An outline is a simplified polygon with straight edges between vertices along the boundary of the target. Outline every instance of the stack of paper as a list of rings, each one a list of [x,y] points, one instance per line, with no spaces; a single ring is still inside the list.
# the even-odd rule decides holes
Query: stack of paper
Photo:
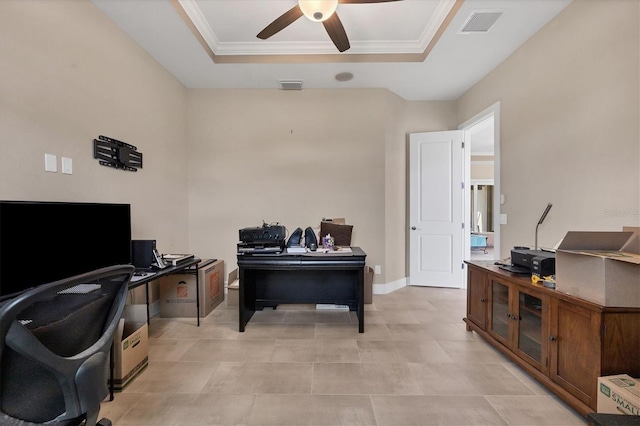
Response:
[[[166,264],[174,266],[191,259],[195,256],[191,254],[164,254],[162,257],[163,262]]]
[[[294,247],[287,247],[287,253],[306,253],[306,251],[307,251],[305,247],[296,246]]]

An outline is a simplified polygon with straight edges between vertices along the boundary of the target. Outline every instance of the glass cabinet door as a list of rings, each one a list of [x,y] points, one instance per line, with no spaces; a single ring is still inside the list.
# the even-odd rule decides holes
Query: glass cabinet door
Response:
[[[491,290],[491,331],[506,340],[508,339],[509,333],[508,334],[510,314],[509,313],[509,287],[496,281],[492,281]]]
[[[541,316],[542,304],[542,300],[529,294],[523,292],[519,292],[519,314],[518,349],[526,354],[538,362],[541,362],[542,348],[541,349],[542,333],[542,321]]]

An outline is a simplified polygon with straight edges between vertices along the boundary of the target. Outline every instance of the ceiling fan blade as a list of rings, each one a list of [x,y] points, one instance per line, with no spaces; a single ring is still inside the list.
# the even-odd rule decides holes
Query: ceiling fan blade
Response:
[[[286,12],[276,19],[261,31],[257,36],[258,38],[263,39],[267,39],[280,31],[298,19],[303,16],[303,12],[297,4],[292,8]]]
[[[339,0],[339,3],[344,4],[354,4],[360,3],[364,4],[369,3],[382,3],[386,2],[403,1],[401,0]]]
[[[338,50],[342,53],[350,48],[350,44],[345,30],[336,12],[331,17],[322,22],[329,36]]]

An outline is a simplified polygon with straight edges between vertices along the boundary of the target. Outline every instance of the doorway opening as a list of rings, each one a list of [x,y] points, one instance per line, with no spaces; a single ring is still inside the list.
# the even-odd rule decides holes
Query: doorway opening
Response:
[[[499,103],[496,103],[459,127],[465,131],[465,188],[465,206],[467,222],[465,240],[465,259],[472,260],[495,260],[500,258],[500,225],[499,152]]]
[[[480,183],[476,180],[472,178],[470,188],[470,204],[469,208],[471,215],[468,222],[472,224],[470,231],[470,260],[489,260],[494,259],[495,231],[493,220],[493,205],[494,189],[493,180],[484,180]]]

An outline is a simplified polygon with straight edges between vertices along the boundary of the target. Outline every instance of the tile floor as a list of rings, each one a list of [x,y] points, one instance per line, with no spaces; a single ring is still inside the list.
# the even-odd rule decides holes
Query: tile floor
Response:
[[[366,305],[365,334],[357,333],[357,318],[353,312],[317,311],[310,305],[284,305],[256,313],[243,333],[238,333],[238,307],[219,306],[196,327],[194,319],[152,319],[150,329],[149,367],[112,401],[103,402],[101,415],[110,418],[116,426],[169,425],[349,425],[585,425],[586,421],[472,332],[466,332],[463,320],[467,295],[464,290],[418,287],[406,287],[387,295],[373,295],[373,304]]]

